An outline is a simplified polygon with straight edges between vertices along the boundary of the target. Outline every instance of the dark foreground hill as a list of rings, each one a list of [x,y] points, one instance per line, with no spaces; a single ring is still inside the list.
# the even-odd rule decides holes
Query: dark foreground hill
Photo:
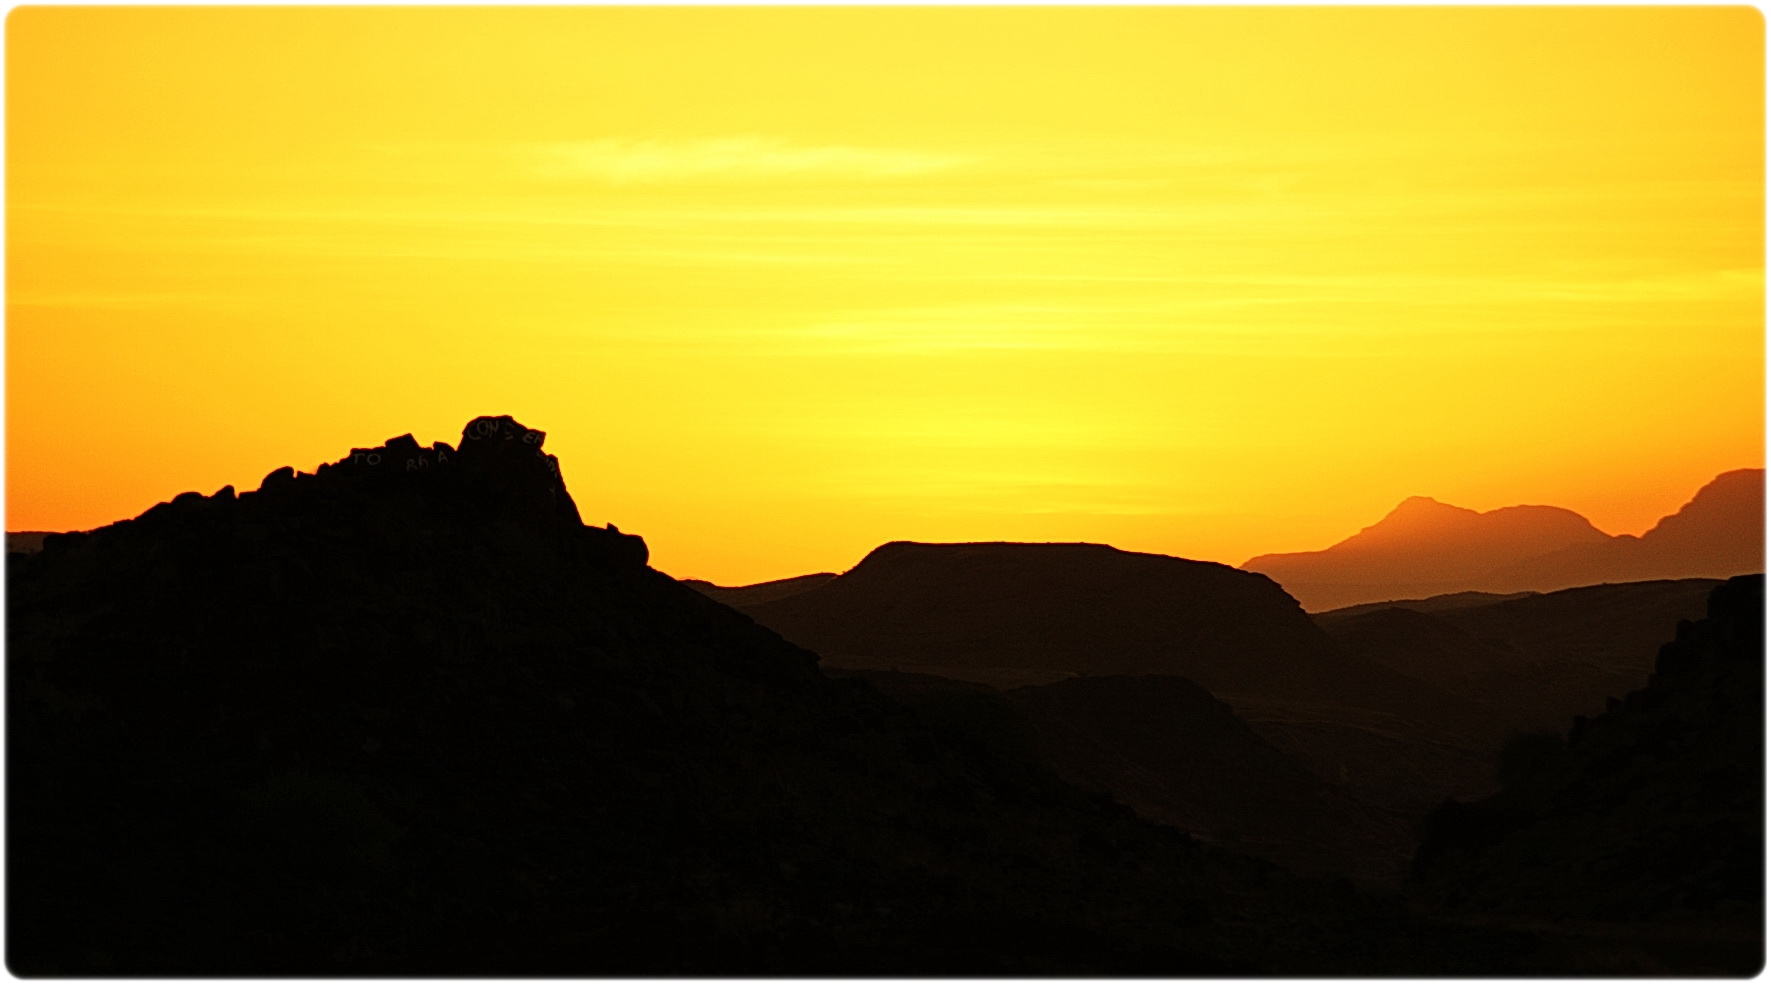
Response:
[[[540,434],[505,418],[479,418],[456,448],[397,438],[306,474],[274,471],[255,493],[183,494],[135,519],[85,534],[49,536],[41,553],[8,557],[7,965],[16,975],[115,976],[937,974],[1406,974],[1494,971],[1530,962],[1534,944],[1518,935],[1423,927],[1393,905],[1198,844],[987,746],[952,739],[861,683],[825,679],[811,654],[647,567],[639,538],[583,526]]]
[[[1588,972],[1756,974],[1764,965],[1764,576],[1736,577],[1713,590],[1704,620],[1680,623],[1676,639],[1661,648],[1651,680],[1596,719],[1577,719],[1565,743],[1554,739],[1519,742],[1508,749],[1506,787],[1494,797],[1472,804],[1449,803],[1433,816],[1415,863],[1411,888],[1416,898],[1449,917],[1538,927],[1593,955]]]
[[[1409,498],[1377,523],[1322,551],[1264,555],[1250,559],[1241,567],[1270,576],[1312,612],[1393,599],[1464,592],[1552,591],[1584,585],[1666,579],[1719,578],[1764,571],[1764,470],[1742,469],[1719,474],[1674,514],[1664,517],[1642,536],[1608,536],[1572,511],[1548,506],[1515,506],[1480,513],[1422,497]]]

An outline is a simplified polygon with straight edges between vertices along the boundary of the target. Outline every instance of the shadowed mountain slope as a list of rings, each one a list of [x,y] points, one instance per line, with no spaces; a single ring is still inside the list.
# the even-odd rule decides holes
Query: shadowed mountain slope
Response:
[[[1346,651],[1267,578],[1220,565],[1083,544],[891,544],[873,550],[855,569],[811,591],[744,610],[790,640],[819,652],[826,667],[909,671],[991,684],[1003,689],[1090,676],[1164,675],[1186,677],[1229,705],[1257,734],[1331,783],[1346,786],[1372,807],[1406,821],[1452,795],[1474,795],[1490,790],[1491,756],[1500,738],[1493,715],[1475,703]]]
[[[1467,591],[1415,599],[1402,599],[1373,602],[1333,609],[1312,614],[1321,623],[1322,618],[1351,616],[1386,609],[1402,609],[1415,612],[1434,613],[1454,609],[1485,606],[1532,596],[1539,592],[1523,592],[1502,593]]]
[[[832,665],[962,675],[967,671],[1037,671],[1060,676],[1159,674],[1185,676],[1232,703],[1234,695],[1345,702],[1423,718],[1448,715],[1461,721],[1468,711],[1454,699],[1375,664],[1349,657],[1272,580],[1222,565],[1119,550],[1098,544],[1030,543],[929,544],[898,542],[875,548],[856,568],[814,589],[782,600],[746,606],[746,613],[800,645],[818,652]]]
[[[1346,875],[1364,883],[1398,886],[1413,848],[1412,836],[1399,822],[1372,812],[1303,767],[1256,734],[1224,704],[1187,679],[1169,676],[1089,676],[1003,691],[988,686],[924,674],[863,670],[832,670],[836,676],[862,678],[881,692],[914,707],[946,740],[984,745],[1007,757],[1053,766],[1068,783],[1110,795],[1149,820],[1178,828],[1239,853],[1262,857],[1303,873]]]
[[[1312,612],[1392,599],[1473,591],[1494,592],[1549,591],[1595,583],[1703,577],[1716,579],[1764,569],[1764,470],[1744,469],[1718,475],[1675,514],[1666,517],[1641,537],[1605,535],[1573,511],[1544,506],[1517,506],[1480,513],[1419,497],[1408,499],[1378,523],[1323,551],[1257,556],[1242,565],[1243,569],[1268,574]]]
[[[1764,579],[1762,575],[1735,578],[1713,590],[1704,620],[1679,623],[1676,640],[1661,647],[1650,681],[1594,720],[1578,719],[1568,739],[1511,746],[1505,790],[1474,804],[1449,803],[1433,816],[1414,866],[1411,890],[1417,898],[1444,912],[1517,924],[1532,924],[1587,941],[1614,964],[1588,967],[1612,972],[1754,974],[1763,967],[1764,869]]]
[[[397,438],[306,474],[274,471],[255,493],[185,494],[110,528],[48,537],[41,553],[8,557],[8,968],[22,975],[278,976],[991,975],[1413,973],[1510,967],[1531,948],[1517,936],[1424,929],[1388,905],[1202,846],[1065,785],[1047,771],[941,735],[863,684],[825,679],[811,654],[647,567],[640,539],[583,525],[539,433],[505,418],[476,419],[457,448]]]
[[[1359,655],[1452,693],[1478,701],[1502,716],[1510,732],[1559,727],[1576,714],[1598,714],[1611,699],[1640,687],[1650,674],[1667,626],[1701,616],[1717,580],[1691,579],[1588,586],[1481,605],[1460,605],[1424,612],[1415,608],[1366,606],[1315,615],[1317,623]]]
[[[1349,875],[1360,881],[1389,884],[1398,881],[1407,858],[1408,832],[1399,821],[1374,813],[1275,748],[1202,687],[1178,676],[1108,676],[1079,678],[1012,690],[1004,696],[1026,715],[1047,758],[1065,779],[1081,787],[1106,791],[1147,818],[1181,828],[1227,848],[1263,857],[1304,873]]]
[[[793,596],[819,586],[837,576],[833,573],[817,573],[744,586],[724,587],[703,580],[685,579],[680,582],[709,597],[733,608],[742,608]]]

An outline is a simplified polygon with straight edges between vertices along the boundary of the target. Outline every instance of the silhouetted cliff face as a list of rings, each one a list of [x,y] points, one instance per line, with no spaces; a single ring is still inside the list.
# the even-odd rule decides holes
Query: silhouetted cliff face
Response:
[[[1037,974],[1404,973],[1494,966],[1495,953],[1456,950],[1471,934],[1415,933],[1383,905],[1198,846],[989,749],[954,745],[863,685],[823,678],[811,654],[647,567],[639,538],[583,526],[538,433],[501,417],[472,422],[459,449],[396,438],[305,475],[275,471],[255,493],[184,494],[136,519],[84,534],[48,537],[42,553],[8,558],[8,967],[22,975],[404,975]]]
[[[1692,578],[1720,578],[1764,570],[1764,470],[1744,469],[1719,475],[1676,513],[1642,536],[1607,536],[1573,511],[1545,506],[1516,506],[1480,513],[1417,497],[1408,499],[1377,524],[1323,551],[1258,556],[1241,568],[1269,575],[1312,612],[1386,600],[1470,591],[1504,592],[1557,590],[1596,583]]]
[[[1649,683],[1594,720],[1578,720],[1566,743],[1512,749],[1507,789],[1475,804],[1448,803],[1432,818],[1413,870],[1415,896],[1449,911],[1498,919],[1677,925],[1713,932],[1714,972],[1753,973],[1762,963],[1764,795],[1764,577],[1734,577],[1711,594],[1707,619],[1678,624],[1677,639],[1662,647]],[[1727,948],[1729,928],[1750,946]]]

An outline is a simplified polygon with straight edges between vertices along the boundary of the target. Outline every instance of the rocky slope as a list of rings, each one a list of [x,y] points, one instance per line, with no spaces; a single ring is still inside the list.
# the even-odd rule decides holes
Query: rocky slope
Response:
[[[1509,749],[1505,790],[1479,803],[1449,803],[1432,817],[1414,867],[1411,888],[1417,900],[1448,916],[1534,927],[1564,937],[1568,950],[1582,954],[1589,972],[1757,974],[1764,965],[1764,577],[1737,577],[1713,590],[1704,620],[1680,622],[1676,639],[1661,648],[1650,681],[1595,719],[1577,719],[1566,741],[1519,742]]]
[[[24,976],[1030,975],[1473,972],[1516,964],[1533,944],[1517,935],[1424,927],[1389,904],[1196,844],[985,745],[953,740],[863,684],[824,678],[811,654],[647,567],[640,539],[583,525],[541,435],[507,418],[479,418],[455,448],[396,438],[305,474],[281,468],[252,493],[183,494],[132,520],[84,534],[49,536],[40,554],[8,556],[8,968]]]

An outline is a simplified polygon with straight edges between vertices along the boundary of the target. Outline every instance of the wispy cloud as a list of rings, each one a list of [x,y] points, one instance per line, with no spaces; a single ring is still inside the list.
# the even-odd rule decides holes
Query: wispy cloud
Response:
[[[534,149],[533,166],[540,175],[556,178],[585,178],[616,184],[671,183],[704,180],[754,180],[788,176],[877,179],[911,177],[952,169],[968,163],[967,157],[891,148],[799,144],[760,135],[680,140],[645,140],[617,138],[547,144]]]

